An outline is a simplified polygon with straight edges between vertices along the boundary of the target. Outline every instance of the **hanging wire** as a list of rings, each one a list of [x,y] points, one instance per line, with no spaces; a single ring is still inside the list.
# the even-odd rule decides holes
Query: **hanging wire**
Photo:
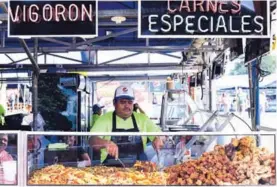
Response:
[[[261,55],[261,56],[257,58],[257,65],[255,66],[257,70],[257,74],[259,82],[262,82],[264,77],[265,77],[271,74],[270,72],[262,69],[261,66],[262,59],[263,55]]]
[[[201,93],[201,100],[203,100],[203,95],[204,97],[203,90],[203,77],[204,69],[201,73],[201,79],[200,83]]]

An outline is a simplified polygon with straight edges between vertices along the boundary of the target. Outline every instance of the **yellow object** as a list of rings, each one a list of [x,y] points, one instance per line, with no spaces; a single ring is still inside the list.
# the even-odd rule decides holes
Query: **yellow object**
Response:
[[[53,144],[49,144],[48,146],[48,150],[65,149],[69,146],[67,144],[63,143],[55,143]]]
[[[72,71],[74,72],[68,72],[71,73],[76,73],[84,76],[88,76],[88,72],[78,72]]]
[[[93,114],[90,121],[90,130],[94,125],[96,121],[97,121],[100,116],[97,114]]]

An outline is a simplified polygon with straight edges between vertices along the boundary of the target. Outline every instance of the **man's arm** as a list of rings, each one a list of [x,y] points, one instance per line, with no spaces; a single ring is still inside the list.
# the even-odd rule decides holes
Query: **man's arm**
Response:
[[[163,139],[165,139],[161,136],[148,136],[148,137],[152,143],[154,149],[158,151],[160,149],[164,146],[164,142]],[[146,132],[161,132],[161,130],[159,126],[155,124],[153,124],[155,123],[146,116],[145,117]]]
[[[93,149],[99,151],[99,150],[104,148],[106,149],[108,154],[116,158],[117,160],[118,156],[118,147],[114,142],[102,139],[102,138],[95,136],[94,137],[90,137],[90,138],[89,142]]]
[[[91,138],[90,136],[89,143],[92,147],[93,149],[98,151],[103,148],[106,148],[106,144],[110,143],[109,142],[108,140],[105,140],[97,136],[92,136]]]
[[[108,123],[105,117],[103,116],[102,116],[96,121],[95,121],[94,125],[91,127],[90,132],[109,132],[108,125]],[[91,136],[89,140],[89,143],[92,148],[99,151],[100,149],[105,148],[105,145],[107,142],[108,141],[103,139],[105,138],[96,136]]]

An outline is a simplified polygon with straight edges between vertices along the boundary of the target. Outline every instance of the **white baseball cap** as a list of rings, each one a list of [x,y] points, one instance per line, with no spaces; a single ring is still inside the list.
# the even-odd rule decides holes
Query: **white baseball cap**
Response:
[[[134,98],[134,92],[132,88],[128,86],[119,86],[116,90],[115,92],[114,99],[125,99],[134,100],[135,96]]]

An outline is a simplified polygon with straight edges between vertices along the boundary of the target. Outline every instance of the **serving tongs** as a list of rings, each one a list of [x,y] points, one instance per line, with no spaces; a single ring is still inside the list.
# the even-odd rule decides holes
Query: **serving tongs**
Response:
[[[122,166],[124,169],[125,170],[129,172],[131,172],[131,170],[128,166],[127,168],[123,161],[119,158],[115,158],[115,160],[119,162]]]
[[[164,165],[161,161],[161,154],[160,150],[158,150],[156,151],[157,155],[157,162],[158,160],[157,167],[158,171],[163,171],[164,167]]]
[[[125,165],[122,161],[122,160],[118,158],[114,159],[116,160],[122,165],[124,169],[127,169]]]

